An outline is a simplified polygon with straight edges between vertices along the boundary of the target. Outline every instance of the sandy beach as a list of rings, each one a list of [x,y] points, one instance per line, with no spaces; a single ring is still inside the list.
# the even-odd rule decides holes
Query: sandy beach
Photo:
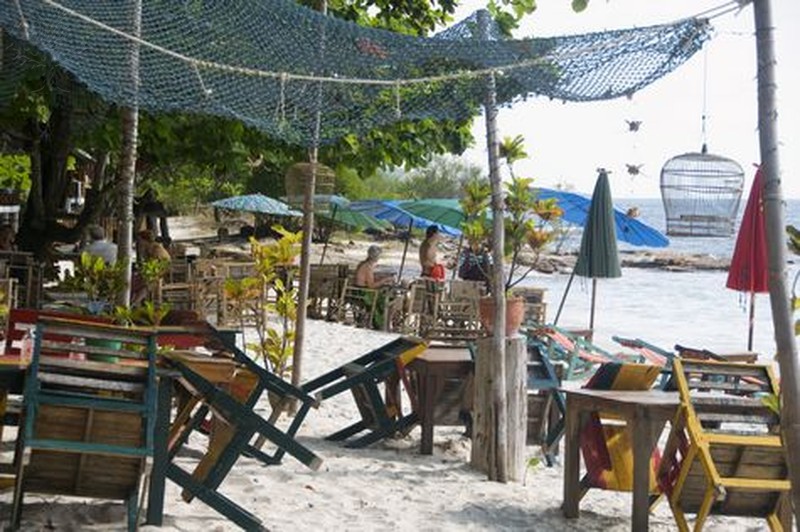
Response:
[[[299,439],[325,460],[318,472],[310,470],[289,456],[279,465],[267,467],[250,458],[241,456],[220,490],[260,519],[268,529],[276,531],[325,530],[437,530],[630,531],[631,494],[591,490],[581,503],[581,518],[567,521],[561,513],[563,474],[562,463],[548,468],[542,462],[528,469],[523,483],[494,483],[469,466],[470,440],[463,435],[464,427],[436,427],[433,456],[420,455],[420,427],[414,428],[407,436],[382,441],[364,449],[349,449],[324,437],[350,424],[358,416],[351,394],[342,394],[323,402],[318,409],[311,410],[299,432]],[[124,505],[116,503],[29,494],[23,512],[23,530],[124,530]],[[392,340],[394,335],[310,319],[307,326],[303,382],[318,376]],[[222,531],[239,529],[199,500],[188,504],[182,500],[178,486],[168,481],[163,528],[144,526],[143,531]],[[330,262],[359,261],[367,243],[338,241],[329,248]],[[764,520],[751,519],[711,518],[705,530],[763,530]],[[650,517],[652,531],[677,530],[667,503],[662,501]],[[203,436],[194,435],[177,460],[187,468],[197,460],[205,443]],[[382,258],[382,265],[396,267],[403,247],[393,244]],[[2,518],[7,519],[11,493],[0,495]],[[3,456],[8,460],[13,450],[7,433]],[[408,265],[411,276],[416,264],[413,244]],[[527,447],[528,457],[540,457],[539,447]],[[270,408],[265,400],[257,409],[266,418]],[[279,422],[284,427],[289,420],[284,416]]]

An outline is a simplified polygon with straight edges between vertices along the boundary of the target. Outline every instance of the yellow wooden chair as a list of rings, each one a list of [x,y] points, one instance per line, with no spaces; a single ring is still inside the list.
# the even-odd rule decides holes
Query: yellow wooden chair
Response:
[[[789,530],[782,518],[790,521],[789,503],[790,485],[787,469],[786,452],[780,435],[778,415],[768,407],[765,397],[778,397],[778,385],[771,366],[765,365],[686,360],[675,358],[671,386],[679,391],[681,404],[675,417],[658,474],[659,485],[668,497],[679,531],[691,530],[685,514],[695,514],[693,530],[700,531],[709,515],[751,516],[765,518],[771,531]]]

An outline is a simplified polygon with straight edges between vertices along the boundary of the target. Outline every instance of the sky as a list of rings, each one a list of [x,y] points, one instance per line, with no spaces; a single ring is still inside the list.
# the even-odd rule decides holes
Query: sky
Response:
[[[689,61],[632,97],[600,102],[552,102],[542,97],[528,99],[510,108],[501,108],[497,121],[499,139],[523,135],[529,159],[515,163],[515,174],[535,179],[535,184],[546,187],[563,185],[590,195],[600,166],[609,170],[614,198],[660,198],[660,171],[666,160],[684,153],[700,151],[704,139],[702,118],[705,113],[705,138],[709,152],[736,160],[745,171],[744,201],[754,175],[753,164],[759,161],[755,32],[752,4],[739,11],[712,20],[713,38]],[[570,0],[539,0],[537,10],[525,19],[515,38],[568,35],[673,22],[731,2],[720,0],[591,0],[585,12],[573,13]],[[772,0],[776,36],[779,154],[784,198],[800,198],[800,23],[800,2],[793,0]],[[481,116],[472,129],[477,143],[463,155],[467,160],[486,168],[485,123]],[[485,6],[485,0],[465,0],[456,13],[456,21]],[[638,132],[630,132],[627,121],[642,121]],[[631,176],[626,169],[628,164],[641,167],[639,175]]]

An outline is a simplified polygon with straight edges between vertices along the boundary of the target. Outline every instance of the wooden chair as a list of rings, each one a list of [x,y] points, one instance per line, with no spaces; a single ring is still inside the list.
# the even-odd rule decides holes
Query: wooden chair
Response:
[[[542,288],[528,287],[515,287],[513,290],[515,295],[522,297],[525,301],[525,317],[523,323],[529,325],[546,324],[546,309],[547,305],[544,300],[546,289]]]
[[[353,325],[362,328],[373,328],[378,310],[378,302],[381,295],[381,290],[355,286],[353,277],[351,276],[342,284],[342,290],[337,307],[337,321],[344,324]]]
[[[444,293],[444,284],[431,279],[420,278],[413,281],[409,286],[405,329],[406,333],[417,337],[424,338],[428,335],[429,331],[437,323],[440,303]]]
[[[332,320],[336,318],[340,298],[349,274],[349,267],[345,264],[332,264],[328,265],[311,265],[310,271],[308,316],[315,319],[321,319]]]
[[[361,418],[326,438],[335,441],[344,441],[366,430],[367,433],[347,442],[347,447],[362,447],[399,432],[410,430],[418,420],[417,412],[403,413],[397,388],[403,376],[405,366],[426,349],[426,344],[418,339],[410,337],[401,337],[382,346],[306,383],[302,387],[303,391],[314,395],[318,402],[348,391],[352,393]]]
[[[156,410],[156,344],[154,331],[41,316],[36,325],[33,355],[25,385],[23,419],[18,436],[14,460],[16,477],[11,519],[12,529],[19,528],[24,494],[28,492],[123,500],[127,502],[127,530],[135,530],[137,525],[139,491],[147,466],[154,453],[154,429]],[[91,358],[117,357],[126,363],[95,362]],[[82,356],[89,360],[74,360]]]
[[[179,348],[168,355],[171,365],[181,372],[177,382],[181,397],[177,414],[170,431],[169,459],[166,476],[183,488],[182,497],[188,502],[196,497],[246,530],[260,530],[264,528],[259,518],[234,502],[219,490],[241,455],[252,456],[266,465],[278,465],[286,452],[311,469],[319,469],[322,459],[295,439],[295,435],[315,401],[312,397],[267,371],[257,364],[205,321],[178,327],[159,327],[157,331],[159,345]],[[267,394],[278,401],[296,399],[299,407],[287,429],[276,427],[274,414],[270,419],[261,418],[254,410],[259,400]],[[189,472],[179,466],[174,459],[194,431],[208,435],[207,445],[201,458]],[[201,346],[215,355],[210,356],[188,351]],[[262,449],[265,442],[272,447],[271,451]]]
[[[430,342],[439,342],[448,344],[465,345],[476,340],[486,334],[481,324],[479,316],[479,300],[485,292],[485,284],[480,282],[455,280],[450,282],[448,290],[437,297],[435,292],[427,295],[431,305],[435,304],[437,308],[433,318],[423,337]]]
[[[527,434],[527,445],[540,445],[547,465],[552,466],[555,462],[555,457],[558,453],[559,443],[565,432],[565,422],[566,406],[563,394],[559,391],[561,381],[554,366],[548,357],[545,346],[533,339],[528,341],[527,386],[527,403],[528,411]]]
[[[780,434],[780,418],[763,402],[766,396],[777,398],[779,393],[778,384],[771,366],[676,359],[673,366],[672,388],[678,390],[681,404],[675,416],[658,473],[658,483],[668,499],[679,530],[691,530],[685,514],[695,514],[693,530],[700,531],[709,515],[747,516],[765,518],[771,531],[790,530],[790,487],[786,450]]]
[[[580,499],[592,488],[620,491],[631,491],[633,487],[633,462],[632,431],[637,429],[612,416],[601,412],[591,416],[582,428],[581,449],[587,471],[581,481]],[[602,364],[586,384],[584,388],[623,391],[649,390],[661,372],[660,367],[651,365],[613,362]],[[651,492],[657,492],[655,475],[660,459],[659,449],[654,449],[651,460]]]
[[[547,348],[550,360],[564,362],[567,368],[564,377],[567,380],[584,376],[588,374],[596,368],[598,364],[621,361],[621,355],[610,353],[592,343],[583,337],[552,325],[538,325],[529,328],[529,334],[539,339]]]

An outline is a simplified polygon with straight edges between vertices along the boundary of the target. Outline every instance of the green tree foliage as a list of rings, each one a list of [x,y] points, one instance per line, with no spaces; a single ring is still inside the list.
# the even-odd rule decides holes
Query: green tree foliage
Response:
[[[454,198],[459,197],[466,183],[481,178],[482,169],[457,157],[451,156],[436,156],[424,167],[411,171],[401,183],[400,190],[403,197],[419,199],[424,198]]]
[[[0,155],[0,188],[6,188],[20,190],[27,192],[30,188],[31,183],[30,178],[30,158],[26,155]]]

